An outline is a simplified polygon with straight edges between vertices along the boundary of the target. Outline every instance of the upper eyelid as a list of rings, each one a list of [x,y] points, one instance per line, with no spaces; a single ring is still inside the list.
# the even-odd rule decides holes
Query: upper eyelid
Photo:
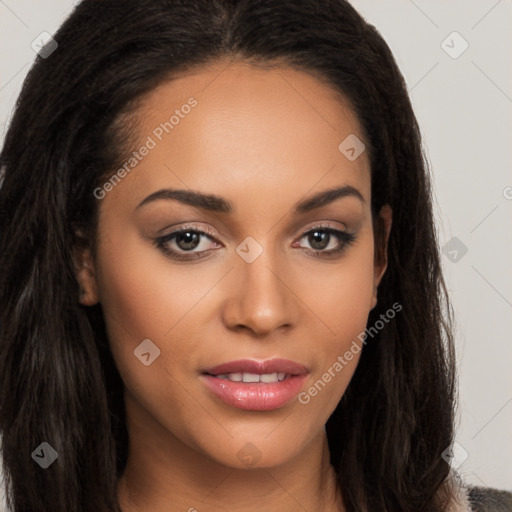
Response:
[[[201,235],[205,235],[213,239],[218,242],[220,242],[219,241],[216,235],[212,233],[210,229],[200,227],[190,226],[184,225],[186,226],[181,226],[170,232],[166,235],[163,235],[163,237],[166,237],[177,233],[189,231],[192,231],[200,233]]]
[[[212,233],[209,229],[191,225],[183,225],[168,233],[159,237],[161,239],[168,238],[176,234],[181,232],[192,231],[197,232],[212,239],[213,240],[218,243],[222,243],[215,234]],[[344,232],[349,233],[348,230],[341,229],[328,224],[324,221],[319,221],[319,222],[303,230],[300,234],[298,239],[302,238],[308,234],[313,230],[318,229],[328,229],[339,232]]]

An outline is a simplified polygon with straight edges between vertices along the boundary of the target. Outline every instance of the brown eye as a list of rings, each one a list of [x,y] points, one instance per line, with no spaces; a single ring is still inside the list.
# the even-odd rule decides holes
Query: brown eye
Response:
[[[318,226],[310,230],[302,236],[299,240],[307,239],[307,241],[315,255],[327,257],[331,255],[339,254],[351,245],[357,238],[355,234],[342,231],[329,227]]]
[[[314,250],[324,250],[328,245],[330,241],[331,234],[325,232],[319,231],[313,231],[308,236],[308,241]]]
[[[215,238],[210,234],[198,229],[189,227],[183,227],[168,234],[155,239],[155,244],[163,253],[172,258],[178,260],[189,260],[202,258],[213,250],[212,246],[219,245]]]
[[[196,232],[188,231],[183,231],[175,235],[175,241],[177,246],[181,249],[187,251],[197,248],[198,244],[199,244],[201,235]]]

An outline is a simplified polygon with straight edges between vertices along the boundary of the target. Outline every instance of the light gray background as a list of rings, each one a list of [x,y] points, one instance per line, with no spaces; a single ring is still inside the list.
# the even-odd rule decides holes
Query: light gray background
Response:
[[[435,207],[441,247],[456,236],[468,251],[455,262],[443,255],[443,264],[456,315],[456,337],[459,373],[459,405],[456,455],[451,461],[468,483],[512,490],[512,314],[511,230],[512,204],[512,60],[512,0],[351,0],[357,10],[379,30],[391,48],[406,80],[423,135],[425,148],[432,166],[436,199]],[[30,43],[43,31],[53,34],[73,8],[72,0],[0,0],[0,137],[2,141],[18,93],[35,56]],[[458,58],[452,58],[445,50],[457,53],[464,43],[458,36],[447,37],[455,31],[470,45]]]

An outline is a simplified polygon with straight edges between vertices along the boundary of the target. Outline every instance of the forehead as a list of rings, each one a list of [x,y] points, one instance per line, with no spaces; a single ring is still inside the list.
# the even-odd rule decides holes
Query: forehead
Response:
[[[331,87],[312,75],[286,67],[264,69],[242,62],[220,61],[181,73],[162,83],[143,98],[135,112],[137,138],[132,147],[134,152],[146,146],[151,148],[123,181],[124,192],[139,201],[159,188],[175,187],[199,190],[236,200],[242,193],[264,191],[274,193],[286,189],[295,201],[313,188],[322,189],[332,186],[350,184],[369,196],[370,178],[368,158],[365,152],[352,162],[339,149],[340,144],[349,137],[364,138],[360,124],[347,101]]]

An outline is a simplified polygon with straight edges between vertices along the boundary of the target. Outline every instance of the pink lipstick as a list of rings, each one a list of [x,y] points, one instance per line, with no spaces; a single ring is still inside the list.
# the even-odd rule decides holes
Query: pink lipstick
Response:
[[[273,359],[261,361],[243,359],[229,362],[202,371],[201,378],[211,392],[227,404],[241,409],[263,411],[273,410],[282,407],[298,394],[310,372],[305,366],[286,359]]]

